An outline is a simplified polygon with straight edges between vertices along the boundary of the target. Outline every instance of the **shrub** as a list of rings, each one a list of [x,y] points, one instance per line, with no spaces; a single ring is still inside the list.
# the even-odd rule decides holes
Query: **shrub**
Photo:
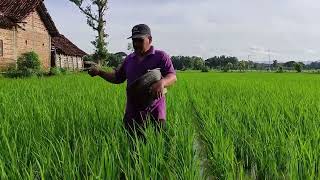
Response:
[[[201,72],[209,72],[209,68],[207,66],[203,66],[201,70]]]
[[[18,70],[22,70],[31,69],[35,71],[39,71],[40,69],[40,62],[39,57],[33,50],[32,52],[28,52],[23,54],[18,58],[17,65]]]
[[[186,71],[187,69],[187,68],[183,66],[181,70],[182,71]]]
[[[60,75],[61,73],[61,68],[55,67],[51,67],[50,70],[49,74],[52,75]]]
[[[10,78],[18,78],[29,77],[39,75],[36,73],[31,69],[19,70],[15,69],[13,70],[7,71],[4,75],[5,77]]]
[[[23,54],[18,58],[17,63],[17,68],[12,66],[13,67],[10,67],[4,76],[10,78],[18,78],[36,76],[43,76],[44,74],[45,73],[40,70],[41,66],[40,62],[39,57],[33,50],[32,52],[28,52]]]
[[[283,72],[283,67],[281,66],[279,66],[276,72],[279,73],[283,73],[284,71]]]
[[[302,64],[300,63],[294,63],[294,68],[298,73],[302,72]]]
[[[66,68],[60,68],[60,70],[61,74],[66,75],[67,74],[71,74],[72,72]]]
[[[231,70],[232,66],[233,66],[232,63],[228,62],[230,63],[226,64],[223,68],[223,72],[227,72]]]

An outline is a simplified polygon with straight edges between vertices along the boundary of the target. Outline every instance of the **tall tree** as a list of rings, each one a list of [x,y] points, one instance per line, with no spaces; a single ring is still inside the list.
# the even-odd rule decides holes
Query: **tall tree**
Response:
[[[278,61],[277,60],[273,60],[273,64],[272,65],[273,69],[277,69],[278,67]]]
[[[302,72],[302,68],[303,64],[301,63],[294,63],[294,65],[293,65],[295,70],[299,73]]]
[[[133,45],[130,41],[130,43],[128,43],[127,48],[128,51],[133,52],[134,50]]]
[[[246,63],[247,62],[243,60],[239,62],[239,68],[240,72],[244,72],[247,68],[245,67],[247,67]]]
[[[100,64],[107,59],[108,52],[106,47],[107,43],[106,44],[105,38],[108,36],[105,31],[106,26],[106,22],[104,19],[105,14],[107,9],[108,9],[107,5],[108,1],[106,0],[68,0],[74,3],[86,17],[87,19],[87,23],[93,30],[97,32],[97,35],[95,40],[91,42],[95,47],[95,51],[94,58],[97,63]]]

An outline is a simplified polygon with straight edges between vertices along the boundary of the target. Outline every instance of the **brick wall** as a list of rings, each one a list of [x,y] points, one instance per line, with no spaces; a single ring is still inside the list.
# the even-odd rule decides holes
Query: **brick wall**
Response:
[[[0,40],[3,40],[3,53],[4,53],[3,57],[0,57],[0,69],[4,69],[9,66],[16,63],[16,59],[22,54],[30,51],[34,51],[38,54],[41,61],[42,68],[48,70],[50,67],[51,53],[50,48],[51,50],[51,38],[44,24],[40,18],[39,14],[36,11],[31,13],[27,18],[22,21],[26,23],[20,23],[23,29],[19,28],[17,30],[11,29],[13,30],[1,29],[0,27]]]

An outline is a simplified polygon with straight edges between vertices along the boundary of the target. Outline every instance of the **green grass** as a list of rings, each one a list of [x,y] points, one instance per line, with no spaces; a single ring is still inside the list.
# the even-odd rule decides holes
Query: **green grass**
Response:
[[[38,178],[51,179],[118,179],[122,176],[128,179],[188,179],[203,179],[207,178],[236,179],[320,179],[320,173],[320,130],[319,112],[320,108],[320,76],[315,74],[294,73],[210,73],[184,72],[178,74],[178,83],[170,89],[167,98],[167,107],[168,131],[157,134],[150,127],[146,132],[147,144],[133,138],[135,149],[131,146],[123,128],[122,119],[125,106],[125,85],[112,85],[99,78],[93,78],[84,74],[77,74],[44,78],[16,79],[0,79],[0,179],[33,179]]]

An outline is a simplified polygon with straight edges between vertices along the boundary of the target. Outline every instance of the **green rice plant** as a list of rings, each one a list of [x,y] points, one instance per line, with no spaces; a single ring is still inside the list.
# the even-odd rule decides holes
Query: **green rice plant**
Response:
[[[320,147],[319,119],[320,103],[320,80],[317,74],[299,73],[273,73],[251,72],[247,73],[191,72],[178,72],[178,83],[170,89],[167,95],[167,129],[156,133],[153,126],[148,126],[145,132],[146,142],[134,136],[128,136],[123,126],[122,120],[125,107],[125,85],[114,86],[99,78],[93,78],[83,73],[71,74],[67,76],[56,76],[41,78],[15,79],[0,78],[0,179],[169,179],[319,179]]]

